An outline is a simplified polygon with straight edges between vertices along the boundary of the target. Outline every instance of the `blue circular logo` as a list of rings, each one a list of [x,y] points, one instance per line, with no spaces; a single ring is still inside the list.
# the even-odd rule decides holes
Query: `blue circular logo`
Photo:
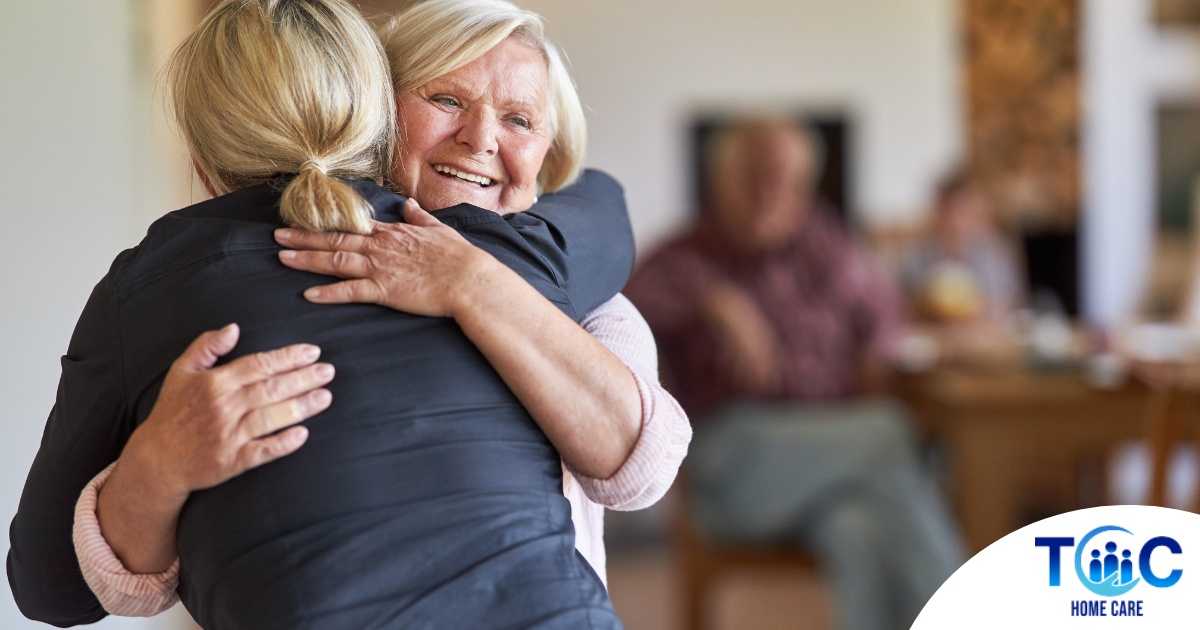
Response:
[[[1107,532],[1121,532],[1132,535],[1130,531],[1118,526],[1107,525],[1094,529],[1084,536],[1076,547],[1075,558],[1075,569],[1080,582],[1093,593],[1106,597],[1115,597],[1125,594],[1140,582],[1140,578],[1133,578],[1133,564],[1130,551],[1125,549],[1118,557],[1116,542],[1106,542],[1103,560],[1098,549],[1091,552],[1087,570],[1084,567],[1084,553],[1090,541],[1099,534]]]

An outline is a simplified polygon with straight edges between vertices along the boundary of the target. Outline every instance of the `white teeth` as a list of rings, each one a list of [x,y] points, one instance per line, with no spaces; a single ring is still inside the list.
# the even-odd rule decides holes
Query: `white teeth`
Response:
[[[448,174],[463,180],[472,182],[486,187],[491,184],[492,179],[481,175],[477,175],[460,171],[452,167],[438,164],[433,166],[434,170],[438,172]]]

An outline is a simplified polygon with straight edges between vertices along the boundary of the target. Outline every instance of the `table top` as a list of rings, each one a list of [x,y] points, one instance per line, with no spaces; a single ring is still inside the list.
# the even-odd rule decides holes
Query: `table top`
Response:
[[[1101,389],[1089,385],[1081,369],[1044,370],[1035,368],[1024,368],[993,372],[977,372],[948,368],[940,368],[924,374],[900,376],[900,391],[927,397],[943,405],[1007,405],[1042,404],[1074,404],[1102,399],[1145,394],[1146,386],[1131,378],[1116,389]]]

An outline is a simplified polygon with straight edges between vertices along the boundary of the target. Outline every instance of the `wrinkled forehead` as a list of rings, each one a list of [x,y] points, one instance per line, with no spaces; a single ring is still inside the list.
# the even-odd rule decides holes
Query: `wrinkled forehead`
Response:
[[[540,111],[546,108],[549,89],[549,69],[540,50],[520,40],[509,37],[471,62],[446,74],[431,80],[416,90],[426,93],[447,90],[469,100],[486,100],[495,105],[521,111]]]

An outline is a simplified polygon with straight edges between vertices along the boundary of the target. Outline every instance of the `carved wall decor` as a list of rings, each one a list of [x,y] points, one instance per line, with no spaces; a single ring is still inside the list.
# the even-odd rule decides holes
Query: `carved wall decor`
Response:
[[[964,0],[965,41],[964,67],[966,92],[968,161],[994,200],[1003,222],[1035,229],[1068,230],[1075,226],[1080,204],[1081,185],[1080,176],[1080,17],[1078,0]]]

